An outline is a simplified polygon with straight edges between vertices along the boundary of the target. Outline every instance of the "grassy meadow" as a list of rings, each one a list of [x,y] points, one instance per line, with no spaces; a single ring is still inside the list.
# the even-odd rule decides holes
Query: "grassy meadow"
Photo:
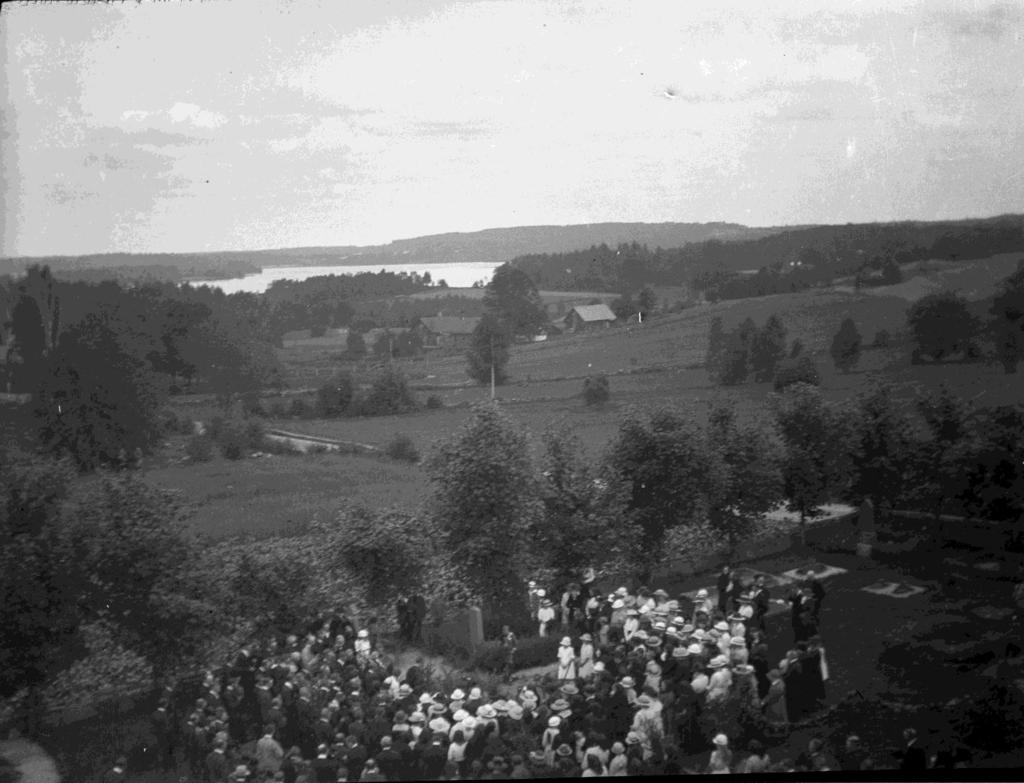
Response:
[[[531,435],[537,457],[541,452],[540,436],[548,426],[566,426],[576,434],[591,457],[600,456],[614,436],[624,413],[632,407],[680,406],[703,418],[713,401],[733,400],[741,417],[752,421],[764,416],[771,383],[724,388],[712,385],[702,364],[711,320],[719,315],[728,330],[750,315],[760,326],[772,313],[781,316],[791,339],[800,339],[818,365],[826,398],[842,400],[864,391],[877,379],[895,384],[897,396],[907,398],[945,382],[958,395],[982,405],[1010,404],[1024,399],[1024,373],[1005,375],[1000,366],[980,364],[912,366],[905,322],[907,308],[919,297],[954,280],[970,299],[990,296],[999,280],[1014,271],[1016,255],[950,265],[931,261],[898,285],[861,291],[835,288],[704,305],[652,318],[641,325],[617,326],[585,334],[559,336],[546,342],[514,346],[508,369],[511,381],[497,390],[507,413]],[[158,484],[179,489],[196,505],[196,527],[228,536],[243,531],[265,533],[299,523],[348,499],[371,505],[396,505],[412,510],[426,497],[430,487],[422,467],[362,456],[328,454],[165,467],[147,474]],[[489,398],[489,389],[467,381],[463,356],[429,356],[395,362],[407,373],[422,402],[428,394],[438,395],[446,407],[396,416],[325,420],[278,419],[267,424],[294,432],[384,446],[398,434],[407,434],[423,455],[469,420],[471,403]],[[893,334],[890,348],[866,348],[855,372],[838,374],[827,352],[832,338],[845,317],[853,318],[867,346],[881,328]],[[320,367],[320,382],[345,365],[338,356],[345,340],[327,345],[301,340],[281,350],[288,366]],[[611,402],[601,408],[587,408],[580,396],[583,378],[598,371],[610,375]]]

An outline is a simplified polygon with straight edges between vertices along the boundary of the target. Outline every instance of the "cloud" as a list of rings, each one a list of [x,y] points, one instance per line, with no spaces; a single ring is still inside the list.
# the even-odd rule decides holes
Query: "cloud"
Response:
[[[178,102],[167,112],[174,123],[187,123],[200,128],[216,128],[222,126],[228,121],[227,117],[221,114],[202,109],[197,104]]]

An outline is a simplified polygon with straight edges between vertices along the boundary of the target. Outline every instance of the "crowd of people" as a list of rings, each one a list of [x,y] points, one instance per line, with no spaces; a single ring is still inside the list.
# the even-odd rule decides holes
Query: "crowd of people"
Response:
[[[785,599],[772,599],[762,579],[740,586],[724,568],[715,600],[704,590],[672,600],[664,590],[626,589],[598,593],[591,573],[566,588],[556,606],[545,590],[531,583],[529,595],[539,633],[561,632],[555,676],[485,688],[476,683],[439,693],[418,663],[399,673],[373,632],[337,615],[301,635],[246,648],[218,674],[206,673],[199,696],[183,711],[171,697],[164,700],[152,718],[160,764],[188,775],[178,779],[214,783],[334,783],[352,781],[588,777],[651,774],[850,770],[871,769],[873,756],[854,735],[841,748],[829,749],[817,738],[797,758],[770,758],[765,748],[784,738],[791,725],[819,710],[825,699],[829,671],[819,630],[823,590],[812,575]],[[790,604],[795,641],[781,661],[769,660],[764,618],[773,600]],[[514,665],[515,635],[504,629],[509,669]]]

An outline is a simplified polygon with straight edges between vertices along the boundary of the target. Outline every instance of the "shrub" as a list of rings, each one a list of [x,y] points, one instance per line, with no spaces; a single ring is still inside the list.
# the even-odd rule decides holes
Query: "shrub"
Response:
[[[873,342],[873,346],[877,348],[885,348],[890,346],[892,342],[891,334],[888,330],[882,329],[876,333]]]
[[[418,462],[420,457],[419,453],[410,437],[404,434],[397,434],[385,448],[385,453],[393,459],[413,463]]]
[[[426,402],[426,407],[429,409],[439,409],[444,407],[444,403],[438,395],[432,394],[427,397]]]
[[[249,449],[254,451],[263,449],[266,441],[264,428],[261,422],[257,420],[249,420],[245,425],[245,440]]]
[[[208,435],[194,435],[186,441],[185,450],[187,455],[192,462],[209,462],[213,457],[213,441]]]
[[[217,415],[211,418],[210,422],[206,425],[205,434],[215,441],[219,441],[219,438],[223,430],[227,423],[226,419],[222,416]]]
[[[189,435],[193,433],[194,427],[192,420],[186,416],[179,416],[173,411],[166,411],[162,422],[164,431],[168,434],[176,434]]]
[[[242,394],[240,400],[241,409],[243,417],[264,416],[265,412],[260,402],[259,396],[258,392],[250,391]]]
[[[557,659],[557,653],[561,636],[557,634],[546,637],[527,637],[518,639],[515,663],[516,669],[525,669],[554,663]],[[470,660],[469,668],[474,668],[487,672],[499,672],[504,668],[505,654],[500,641],[487,641],[479,646]]]
[[[774,391],[780,391],[795,383],[805,383],[816,386],[820,386],[820,376],[813,360],[806,356],[802,356],[794,361],[789,361],[783,364],[776,373],[774,380]]]
[[[587,405],[598,405],[606,403],[610,396],[609,381],[606,375],[601,374],[586,377],[583,386],[583,397]]]
[[[223,424],[219,429],[216,441],[223,456],[228,459],[235,460],[243,458],[247,450],[248,442],[246,428],[237,423],[232,422]]]
[[[319,415],[329,418],[343,415],[349,407],[353,397],[353,382],[350,373],[340,373],[329,382],[320,387],[317,392],[316,408]]]
[[[293,418],[303,418],[301,419],[311,418],[313,413],[312,408],[306,400],[300,397],[295,397],[291,402],[288,408],[288,415]]]
[[[385,368],[374,377],[370,388],[365,394],[357,396],[352,405],[352,411],[357,415],[376,416],[403,413],[415,408],[415,401],[404,376],[399,372],[390,368]]]

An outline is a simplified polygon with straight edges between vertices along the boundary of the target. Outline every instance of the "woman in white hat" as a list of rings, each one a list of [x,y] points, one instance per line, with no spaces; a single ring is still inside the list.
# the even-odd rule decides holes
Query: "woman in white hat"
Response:
[[[625,619],[623,627],[623,639],[628,643],[640,628],[639,617],[639,611],[635,608],[630,608],[625,610]]]
[[[728,665],[728,659],[724,656],[717,656],[709,662],[709,667],[712,671],[709,681],[707,696],[707,702],[725,701],[732,683],[732,675]]]
[[[372,645],[369,636],[369,630],[363,629],[358,632],[354,645],[354,648],[358,662],[365,665],[369,660]]]
[[[707,770],[708,774],[730,774],[732,761],[732,753],[729,747],[728,737],[724,734],[719,733],[715,736],[713,740],[714,749],[711,754]]]
[[[693,615],[692,622],[697,626],[700,615],[702,615],[706,618],[711,618],[714,606],[709,596],[708,590],[702,588],[697,591],[693,604]]]
[[[546,637],[550,623],[554,622],[555,616],[555,611],[551,600],[545,596],[543,590],[537,591],[541,597],[540,606],[537,615],[539,626],[538,632],[540,637]]]
[[[586,680],[592,676],[595,659],[595,653],[594,649],[593,638],[590,633],[584,633],[580,638],[579,669],[579,677]]]
[[[559,738],[560,734],[561,718],[556,715],[549,718],[547,725],[542,734],[541,739],[541,748],[544,753],[546,762],[548,766],[553,766],[555,759],[555,751],[560,742]]]
[[[577,669],[577,659],[570,637],[566,636],[561,640],[557,656],[558,660],[557,679],[561,681],[571,681],[576,679]]]

